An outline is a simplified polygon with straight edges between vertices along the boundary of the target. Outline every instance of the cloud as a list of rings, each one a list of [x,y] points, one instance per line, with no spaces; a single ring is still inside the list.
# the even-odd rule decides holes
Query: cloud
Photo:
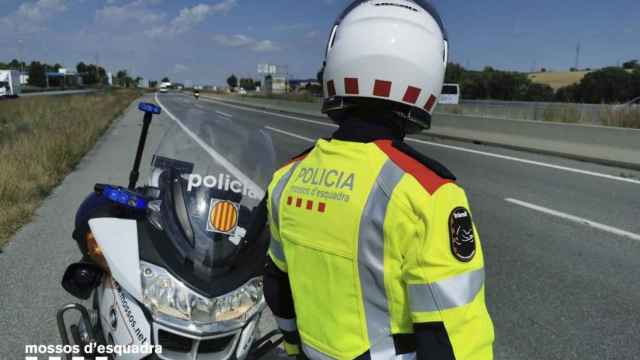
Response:
[[[211,5],[202,3],[189,8],[182,9],[177,17],[172,20],[168,25],[164,25],[156,26],[145,33],[149,36],[154,37],[172,36],[187,32],[199,24],[206,20],[207,17],[211,15],[220,13],[227,14],[232,8],[236,6],[238,0],[225,0],[217,4]]]
[[[314,31],[310,31],[305,34],[305,38],[310,39],[315,39],[319,37],[321,35],[319,31],[313,30]]]
[[[298,23],[300,24],[284,24],[278,25],[274,27],[274,30],[278,31],[287,32],[301,30],[311,27],[310,26],[309,24],[302,23]]]
[[[96,11],[96,18],[98,22],[117,25],[121,24],[134,22],[145,25],[156,24],[162,21],[166,18],[166,14],[149,9],[147,6],[155,4],[159,1],[149,0],[137,0],[119,6],[115,5],[109,5]],[[115,4],[116,0],[111,0],[107,3]]]
[[[0,31],[4,26],[8,29],[2,31],[11,31],[19,33],[32,33],[44,30],[44,25],[57,14],[67,11],[68,0],[40,0],[35,1],[22,3],[15,12],[5,17],[0,18]]]
[[[257,40],[248,36],[240,34],[230,35],[220,34],[216,34],[211,37],[215,43],[221,46],[231,48],[245,48],[257,52],[271,52],[280,50],[280,47],[270,40]]]
[[[172,73],[176,74],[180,73],[185,72],[190,68],[182,64],[175,64],[172,70]]]

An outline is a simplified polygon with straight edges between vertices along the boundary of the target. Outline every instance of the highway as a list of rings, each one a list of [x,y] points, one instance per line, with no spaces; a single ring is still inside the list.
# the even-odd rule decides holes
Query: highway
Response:
[[[484,246],[487,275],[487,300],[496,330],[495,358],[507,360],[534,359],[636,359],[640,357],[640,223],[640,172],[493,147],[439,139],[422,134],[410,137],[409,143],[422,153],[443,163],[456,175],[468,194],[473,214]],[[126,183],[140,124],[140,115],[132,106],[80,165],[47,200],[31,224],[22,229],[0,255],[0,359],[21,359],[26,344],[59,344],[53,314],[59,305],[73,300],[58,285],[66,265],[80,257],[70,237],[73,216],[78,205],[96,182]],[[157,99],[174,117],[164,112],[153,125],[148,149],[153,149],[164,130],[177,118],[196,134],[199,124],[213,117],[253,127],[266,128],[272,134],[279,162],[284,162],[310,146],[318,137],[329,137],[336,127],[328,121],[292,114],[274,113],[227,104],[208,99],[196,100],[179,94],[160,94]],[[149,150],[143,164],[149,164]],[[272,320],[268,319],[264,326],[272,326]]]

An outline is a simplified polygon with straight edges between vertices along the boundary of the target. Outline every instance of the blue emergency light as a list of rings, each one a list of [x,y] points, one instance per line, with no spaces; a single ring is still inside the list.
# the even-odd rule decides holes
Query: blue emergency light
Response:
[[[103,195],[110,200],[117,203],[134,209],[143,210],[147,208],[147,200],[140,196],[134,194],[126,189],[109,186],[105,186],[103,190]]]
[[[138,107],[140,111],[142,111],[146,113],[156,114],[157,115],[161,113],[161,109],[159,106],[149,103],[140,102]]]

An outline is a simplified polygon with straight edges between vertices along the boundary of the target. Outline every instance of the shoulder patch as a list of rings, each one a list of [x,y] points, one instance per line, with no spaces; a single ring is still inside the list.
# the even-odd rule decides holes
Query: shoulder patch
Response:
[[[387,156],[403,170],[415,177],[422,186],[431,194],[438,190],[442,186],[448,183],[454,182],[456,178],[448,169],[436,161],[426,157],[405,144],[400,142],[394,143],[388,139],[374,142]]]
[[[476,243],[472,220],[469,210],[463,207],[457,207],[451,213],[448,222],[451,250],[456,259],[462,262],[470,262],[474,257],[476,253]]]

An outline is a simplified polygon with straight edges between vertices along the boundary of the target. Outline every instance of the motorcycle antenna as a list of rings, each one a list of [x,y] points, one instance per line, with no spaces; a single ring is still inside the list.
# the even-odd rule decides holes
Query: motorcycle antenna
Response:
[[[139,169],[150,125],[153,115],[159,115],[161,112],[161,108],[154,104],[141,102],[138,107],[140,111],[144,112],[143,125],[139,140],[137,151],[132,171],[131,171],[129,180],[129,184],[128,188],[131,190],[135,190],[135,187],[139,177]]]

